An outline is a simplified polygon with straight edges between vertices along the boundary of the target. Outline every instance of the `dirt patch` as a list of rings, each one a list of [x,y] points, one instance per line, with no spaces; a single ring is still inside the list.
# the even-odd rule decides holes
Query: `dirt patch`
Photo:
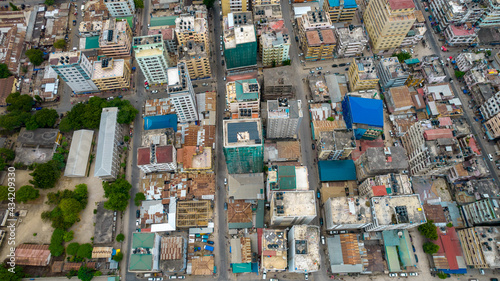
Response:
[[[452,199],[448,189],[448,186],[445,179],[441,177],[432,180],[432,185],[431,189],[433,193],[434,193],[439,197],[441,198],[441,202],[442,201],[448,202],[453,200]]]

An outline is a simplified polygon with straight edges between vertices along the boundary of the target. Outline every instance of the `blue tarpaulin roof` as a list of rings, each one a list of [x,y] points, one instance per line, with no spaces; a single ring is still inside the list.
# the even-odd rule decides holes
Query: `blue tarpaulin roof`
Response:
[[[356,1],[354,0],[344,0],[344,8],[356,8],[357,6]],[[340,0],[328,0],[330,7],[339,7],[340,5]]]
[[[413,59],[408,59],[404,61],[405,63],[409,65],[410,64],[415,64],[420,62],[421,61],[417,58],[411,58]]]
[[[319,171],[320,181],[324,182],[333,181],[340,181],[355,180],[357,179],[356,174],[356,170],[355,165],[353,160],[337,160],[333,161],[319,161],[318,164]]]
[[[347,96],[348,100],[350,109],[350,124],[361,124],[378,127],[383,127],[384,122],[383,113],[383,100]]]
[[[177,115],[175,114],[168,114],[170,115],[150,116],[144,117],[144,130],[149,130],[171,128],[176,132],[177,130]]]

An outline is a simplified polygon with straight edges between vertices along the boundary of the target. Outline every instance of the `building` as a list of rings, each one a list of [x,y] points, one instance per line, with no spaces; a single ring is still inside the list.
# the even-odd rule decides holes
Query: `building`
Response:
[[[257,265],[256,263],[252,263],[252,254],[251,245],[252,245],[250,237],[240,237],[236,238],[231,238],[230,240],[231,254],[230,252],[231,262],[230,266],[233,273],[247,273],[252,272],[253,265]],[[250,225],[251,228],[251,222]]]
[[[317,214],[315,198],[315,192],[311,189],[306,191],[274,191],[271,193],[270,208],[271,225],[276,226],[288,226],[311,223],[314,218],[316,218]]]
[[[262,58],[262,62],[264,66],[271,66],[282,65],[283,61],[290,60],[289,51],[291,44],[289,35],[287,31],[283,29],[279,31],[275,31],[263,32],[260,36],[260,53]]]
[[[104,0],[104,4],[105,4],[110,16],[114,18],[121,17],[123,17],[134,16],[135,12],[135,5],[133,0]]]
[[[465,218],[469,226],[488,225],[494,224],[500,222],[500,211],[499,207],[498,207],[500,203],[498,199],[494,198],[485,198],[469,204],[462,206]]]
[[[254,68],[257,64],[257,51],[258,47],[257,38],[251,12],[235,12],[229,14],[223,18],[224,23],[223,30],[224,31],[223,38],[223,47],[225,56],[226,66],[228,70],[240,69],[249,67]]]
[[[463,24],[467,22],[475,23],[482,18],[485,12],[485,6],[474,1],[468,0],[464,1],[452,0],[453,1],[445,0],[434,0],[429,2],[429,7],[435,19],[436,25],[436,31],[440,32],[444,30],[449,26],[454,25],[459,25]]]
[[[134,56],[146,79],[149,84],[156,84],[167,83],[168,79],[167,72],[168,65],[167,52],[164,42],[161,35],[148,35],[150,36],[133,37],[133,44]]]
[[[487,268],[496,269],[500,268],[500,253],[495,243],[500,239],[500,227],[473,227],[457,231],[457,233],[461,243],[466,265],[475,268]]]
[[[455,227],[437,228],[438,239],[434,243],[439,246],[438,252],[432,255],[436,271],[441,272],[448,274],[467,274],[467,266],[464,257],[462,253],[462,249],[459,238],[455,229]]]
[[[157,35],[161,34],[165,45],[166,50],[167,50],[170,55],[175,55],[177,52],[177,41],[175,31],[175,25],[172,26],[174,27],[170,27],[164,26],[159,29],[151,29],[148,31],[148,35]],[[174,22],[175,24],[175,20],[174,18]]]
[[[486,58],[484,53],[460,53],[456,58],[456,64],[459,70],[463,72],[466,72],[472,68],[478,66],[476,67],[482,68],[483,65]]]
[[[144,147],[138,148],[137,153],[137,164],[140,169],[145,173],[161,172],[166,171],[175,171],[177,168],[177,164],[176,149],[172,145],[168,145],[160,146],[152,143],[150,147]]]
[[[295,163],[290,163],[287,165],[284,163],[275,163],[275,165],[271,165],[267,172],[266,191],[267,198],[271,198],[271,192],[276,191],[305,191],[309,190],[308,173],[307,167],[301,166],[290,166]]]
[[[261,267],[263,272],[284,272],[288,266],[288,257],[287,253],[288,249],[288,245],[286,233],[286,230],[282,229],[262,229],[261,246],[262,244],[261,253]]]
[[[401,43],[401,47],[414,46],[421,42],[427,30],[427,28],[425,22],[426,19],[423,15],[422,11],[418,10],[414,11],[416,18],[416,20],[412,27],[406,36]]]
[[[351,273],[361,273],[366,271],[366,265],[368,264],[367,249],[365,249],[364,243],[359,234],[348,233],[346,234],[335,235],[326,238],[326,241],[328,249],[330,264],[330,269],[333,274],[344,273],[342,274]]]
[[[349,80],[349,87],[351,91],[365,90],[372,89],[376,89],[378,84],[379,80],[378,74],[374,63],[372,58],[365,58],[362,60],[357,60],[353,58],[353,60],[349,68],[348,74]]]
[[[177,40],[178,48],[183,48],[187,46],[190,41],[197,43],[203,43],[206,51],[209,52],[209,45],[207,15],[207,11],[205,5],[198,5],[194,6],[192,11],[188,11],[175,19],[175,36]]]
[[[246,200],[246,202],[261,200],[265,200],[264,199],[265,194],[262,192],[264,187],[264,173],[250,173],[246,174],[228,174],[228,198],[235,200]]]
[[[486,5],[485,11],[483,16],[478,20],[479,22],[479,26],[482,27],[496,26],[500,25],[500,4],[495,0],[486,0],[488,1],[484,1],[480,4]]]
[[[285,28],[284,25],[283,17],[281,9],[281,5],[278,1],[277,4],[268,4],[256,5],[252,6],[253,14],[253,19],[257,24],[257,30],[264,30],[268,28],[273,29],[276,27],[279,29]],[[277,26],[272,26],[277,24]]]
[[[357,9],[357,4],[355,0],[328,0],[323,2],[323,9],[328,12],[331,22],[351,22],[353,19]]]
[[[478,42],[478,36],[474,27],[473,28],[470,23],[462,26],[450,25],[445,29],[444,34],[446,42],[449,46],[468,46],[474,44]]]
[[[294,96],[294,86],[292,82],[292,74],[294,71],[293,66],[282,66],[274,68],[264,68],[263,71],[264,82],[263,83],[262,100],[274,100],[280,98],[285,98],[292,99]]]
[[[112,18],[105,21],[103,25],[101,36],[99,38],[99,46],[103,55],[113,57],[129,57],[131,54],[132,42],[132,31],[126,19],[119,20]]]
[[[5,63],[10,71],[15,74],[19,74],[21,56],[24,49],[24,41],[30,41],[33,33],[27,33],[26,15],[24,11],[2,11],[0,17],[0,21],[2,25],[2,29],[0,31],[0,63]]]
[[[402,42],[412,27],[416,19],[414,14],[415,4],[410,0],[378,0],[374,1],[370,1],[363,15],[365,25],[371,41],[374,52],[395,48],[400,46]]]
[[[358,185],[358,192],[360,196],[365,196],[370,198],[376,196],[389,196],[396,195],[413,194],[412,186],[410,181],[408,175],[402,174],[398,174],[390,173],[392,174],[379,175],[365,179],[362,183]]]
[[[387,58],[382,58],[376,66],[377,73],[380,78],[379,83],[382,88],[387,89],[393,87],[397,87],[405,85],[406,81],[410,75],[406,68],[400,63],[397,57],[391,57]]]
[[[122,137],[120,125],[117,123],[118,109],[116,106],[102,109],[97,146],[96,159],[96,163],[94,169],[94,177],[98,177],[104,181],[112,181],[116,179],[120,168],[119,146],[123,139]]]
[[[290,272],[301,273],[310,273],[319,271],[321,258],[320,255],[320,230],[319,226],[313,225],[293,225],[288,233],[288,247],[289,251],[288,262],[288,267]]]
[[[262,125],[260,119],[234,119],[232,120],[223,120],[224,142],[224,153],[229,174],[254,173],[258,173],[263,171],[263,148]]]
[[[445,72],[444,71],[444,66],[436,59],[427,57],[421,64],[420,67],[422,73],[426,80],[427,84],[439,83],[443,83],[447,76]]]
[[[368,43],[368,39],[365,33],[363,26],[354,26],[350,25],[349,27],[344,27],[336,28],[335,31],[337,42],[336,52],[338,57],[347,57],[360,56],[363,52]],[[327,3],[328,1],[323,2]]]
[[[94,131],[90,130],[78,130],[74,131],[70,147],[68,158],[65,169],[64,176],[69,177],[83,177],[87,176],[88,165],[89,166],[88,162],[93,140]]]
[[[372,197],[371,201],[373,224],[365,228],[365,231],[375,231],[399,229],[410,229],[426,223],[426,217],[418,194],[413,194],[409,195],[388,196],[380,197]]]
[[[260,86],[257,79],[248,79],[244,80],[237,80],[233,82],[227,82],[226,87],[226,105],[232,115],[232,119],[258,118],[260,114]]]
[[[159,271],[160,249],[160,245],[161,237],[157,233],[147,232],[134,232],[132,236],[131,254],[129,260],[129,265],[128,272],[140,273],[155,272]]]
[[[223,16],[226,16],[232,12],[245,12],[249,10],[249,0],[221,0],[221,8]],[[258,0],[252,5],[257,5],[270,4],[274,4],[278,3],[279,4],[280,3],[274,0]],[[277,2],[275,3],[272,2]]]
[[[497,114],[484,123],[484,126],[486,130],[486,134],[490,140],[495,139],[500,137],[500,114]]]
[[[280,98],[277,100],[271,100],[267,101],[267,133],[266,137],[270,139],[282,138],[289,139],[294,139],[298,138],[298,130],[303,116],[301,100],[289,100],[285,98]]]
[[[174,213],[173,219],[177,219],[176,227],[180,228],[204,228],[209,226],[209,222],[212,218],[211,212],[212,214],[211,202],[213,201],[207,200],[194,200],[190,201],[177,201],[177,217]]]
[[[390,147],[371,147],[366,150],[355,162],[356,165],[357,179],[361,180],[378,175],[393,173],[407,172],[409,166],[406,153],[403,147],[399,146],[394,146]]]
[[[180,63],[175,67],[167,68],[168,84],[167,88],[169,95],[170,104],[172,104],[178,117],[179,122],[189,122],[198,120],[198,116],[196,100],[194,90],[185,64]]]
[[[356,140],[363,139],[373,140],[379,137],[383,131],[384,120],[383,115],[383,100],[358,97],[356,96],[346,95],[342,103],[342,110],[347,129],[353,129]]]
[[[318,166],[320,181],[323,182],[348,181],[356,180],[356,168],[353,160],[347,160],[323,161],[318,161]]]
[[[128,89],[131,84],[131,69],[128,62],[122,59],[104,58],[99,61],[94,61],[93,68],[92,79],[95,85],[102,91],[114,90],[123,89]]]
[[[319,160],[343,160],[348,158],[352,151],[356,149],[356,144],[354,140],[354,135],[352,131],[346,130],[336,130],[332,131],[326,131],[320,133],[320,137],[317,143],[318,157]]]
[[[73,92],[80,94],[81,93],[88,93],[97,92],[98,88],[91,79],[92,75],[92,63],[84,54],[79,51],[73,51],[71,52],[65,52],[51,53],[49,57],[49,63],[51,67],[67,85],[71,88]]]
[[[488,120],[493,117],[499,113],[500,113],[500,92],[497,92],[497,93],[486,101],[485,101],[483,105],[481,105],[479,109],[482,115],[485,120]]]
[[[411,115],[415,113],[414,109],[415,107],[413,99],[409,89],[407,86],[403,85],[404,86],[394,87],[390,88],[388,92],[385,93],[385,99],[388,111],[394,115]]]
[[[200,43],[193,41],[188,41],[186,45],[179,47],[178,54],[178,61],[185,64],[187,68],[189,75],[191,79],[199,79],[210,78],[211,76],[210,58],[205,48],[205,44],[200,42]]]
[[[360,229],[370,226],[372,223],[371,208],[366,206],[370,204],[369,199],[357,196],[355,197],[335,197],[327,199],[324,205],[326,228],[328,230]]]
[[[40,266],[44,267],[49,265],[51,260],[51,253],[49,249],[49,245],[24,244],[21,244],[15,248],[15,252],[10,254],[16,255],[12,258],[15,258],[16,264],[24,266]]]
[[[333,55],[336,45],[336,40],[334,31],[329,17],[325,11],[321,10],[317,11],[309,11],[301,16],[303,17],[297,19],[297,24],[299,31],[300,45],[306,61],[315,61],[329,59],[333,59]]]
[[[11,93],[13,93],[17,92],[17,86],[16,88],[17,80],[14,76],[9,76],[8,78],[4,78],[0,79],[0,106],[7,106],[6,99]]]
[[[412,249],[412,241],[407,229],[402,229],[395,229],[391,230],[386,230],[382,232],[385,256],[385,260],[387,261],[388,271],[393,272],[400,272],[404,270],[409,270],[415,268],[417,263],[415,255]]]

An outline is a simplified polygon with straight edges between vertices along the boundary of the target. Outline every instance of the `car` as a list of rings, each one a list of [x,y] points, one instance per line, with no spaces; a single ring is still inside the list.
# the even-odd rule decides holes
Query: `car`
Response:
[[[225,55],[224,54],[222,50],[221,52],[221,56]]]
[[[416,262],[418,263],[418,256],[415,254],[414,254]]]
[[[147,279],[149,280],[147,281],[154,281],[156,279],[151,277]]]
[[[224,185],[227,185],[227,178],[224,178]]]
[[[301,53],[300,52],[299,56],[303,56],[305,54]]]
[[[325,244],[325,237],[323,236],[321,236],[321,241],[324,246]]]
[[[315,68],[318,70],[322,70],[324,68],[320,67]]]
[[[193,88],[197,88],[199,86],[197,85],[193,85]]]
[[[158,90],[154,90],[153,89],[152,94],[154,94],[158,93]]]
[[[208,86],[208,83],[202,83],[202,86]]]
[[[73,20],[73,26],[76,26],[77,21],[75,20]]]
[[[348,66],[352,63],[349,62],[347,62],[346,65]]]
[[[479,269],[479,272],[481,275],[485,275],[485,273],[484,269]]]
[[[348,71],[349,69],[350,68],[345,68],[345,71]]]
[[[176,275],[173,275],[169,276],[169,279],[177,279],[177,276]]]
[[[222,66],[224,66],[224,60],[222,60],[221,63]]]
[[[410,49],[411,54],[415,53],[414,52],[414,50],[412,49]]]
[[[338,67],[338,65],[337,64],[333,64],[332,67]]]
[[[185,279],[187,277],[185,276],[178,276],[178,279]]]
[[[271,278],[270,281],[280,281],[277,279]]]
[[[321,74],[321,71],[318,71],[318,74]]]
[[[263,274],[263,278],[261,279],[265,279],[263,280],[267,279],[267,274],[264,270]]]
[[[340,232],[336,231],[329,231],[329,234],[334,235],[334,234],[338,234]]]
[[[498,281],[498,279],[496,278],[490,278],[490,281]]]
[[[312,149],[315,150],[315,144],[313,142],[312,147]]]
[[[295,41],[298,42],[299,40],[298,41],[298,36],[295,36]]]
[[[385,134],[383,132],[382,134],[381,137],[382,135],[382,140],[383,140],[387,139],[385,138]]]
[[[148,28],[150,28],[150,24],[148,22]]]
[[[323,226],[324,222],[323,218],[319,218],[321,219],[318,221],[320,221],[320,225]]]
[[[136,221],[136,226],[139,226],[140,222],[140,220],[138,218]]]
[[[344,234],[348,233],[347,230],[343,230],[339,231],[339,234]]]
[[[305,273],[305,280],[309,280],[308,277],[309,276],[308,273]]]
[[[140,210],[137,210],[136,213],[136,218],[140,218]]]
[[[222,51],[222,46],[220,46],[220,51]]]
[[[154,280],[158,281],[163,281],[163,277],[159,277]],[[179,279],[180,279],[180,278],[179,277]]]
[[[418,276],[418,273],[416,272],[413,272],[409,273],[409,276]]]
[[[227,202],[225,202],[224,205],[224,209],[227,210],[228,206]]]
[[[406,277],[409,275],[406,273],[400,273],[399,276],[402,277]]]
[[[389,273],[389,277],[397,277],[398,276],[397,273]]]
[[[314,70],[309,70],[311,71],[308,73],[313,74],[316,72]]]
[[[226,81],[226,77],[224,77],[223,80]]]
[[[220,40],[222,41],[223,40],[223,36],[221,34],[220,36]]]
[[[346,63],[343,63],[339,64],[339,67],[343,67],[346,66]]]
[[[321,194],[319,190],[317,192],[317,198],[320,199],[321,198]]]
[[[488,154],[488,157],[490,161],[493,161],[494,160],[492,155],[490,154]]]
[[[413,252],[416,252],[415,246],[413,244],[412,246]]]

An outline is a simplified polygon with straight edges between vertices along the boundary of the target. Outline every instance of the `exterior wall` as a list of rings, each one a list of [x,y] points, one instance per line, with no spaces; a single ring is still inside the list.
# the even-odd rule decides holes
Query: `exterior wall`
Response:
[[[84,54],[81,54],[79,62],[71,64],[57,65],[51,65],[52,69],[60,76],[62,80],[66,82],[71,89],[76,93],[95,92],[99,90],[91,79],[92,71],[92,64]]]
[[[500,25],[500,7],[499,3],[495,0],[486,0],[488,1],[484,1],[487,5],[484,16],[479,20],[480,22],[479,26],[483,27],[498,26]]]
[[[361,40],[355,40],[357,41],[347,39],[347,40],[343,38],[340,34],[339,28],[338,27],[335,31],[337,40],[337,45],[336,50],[338,58],[339,57],[350,57],[357,56],[361,55],[365,47],[368,43],[368,41],[365,37]],[[327,2],[326,0],[325,3]]]
[[[167,83],[168,79],[167,72],[168,64],[167,55],[164,43],[160,42],[155,45],[155,49],[158,52],[150,52],[151,44],[145,45],[134,46],[135,58],[148,83],[152,84],[156,84]]]
[[[457,35],[453,30],[452,25],[451,25],[446,28],[446,29],[444,33],[446,39],[446,43],[451,46],[467,46],[478,42],[478,34],[474,32],[470,34],[464,35]]]
[[[324,10],[328,12],[329,16],[330,16],[331,22],[339,22],[352,21],[356,13],[357,8],[344,8],[344,7],[340,5],[337,7],[330,7],[329,2],[330,1],[326,0],[323,2],[323,6]]]
[[[108,0],[104,0],[104,4],[105,4],[111,17],[115,17],[113,18],[120,17],[133,16],[135,13],[135,5],[133,0],[114,0],[116,1]]]
[[[264,40],[263,36],[261,34],[261,41],[260,39],[261,46],[261,50],[262,62],[264,66],[272,66],[273,64],[273,60],[276,66],[282,65],[282,62],[288,59],[289,59],[289,55],[290,43],[287,43],[267,48],[262,47],[262,40]]]
[[[122,19],[125,23],[125,32],[119,36],[124,36],[125,40],[121,41],[116,44],[112,44],[112,43],[107,41],[107,38],[103,38],[104,35],[101,35],[101,38],[99,38],[99,44],[101,51],[103,55],[115,58],[116,57],[127,57],[131,55],[131,47],[132,31],[126,20]],[[121,21],[116,20],[115,26]],[[114,18],[109,20],[115,20]],[[117,32],[114,29],[113,32]]]
[[[247,11],[248,9],[248,1],[250,0],[221,0],[223,16],[227,16],[230,12],[237,11]],[[266,2],[265,0],[263,1],[260,2]]]
[[[489,99],[480,107],[480,111],[485,120],[487,120],[500,113],[500,92],[497,92],[494,96]]]
[[[185,92],[181,93],[170,94],[170,98],[171,103],[174,107],[180,123],[194,121],[198,120],[195,97],[194,98],[194,93]]]
[[[211,77],[211,73],[210,62],[208,57],[204,56],[205,57],[194,57],[188,60],[180,60],[180,62],[184,63],[187,67],[190,78],[193,79],[207,78]]]
[[[299,127],[302,118],[267,118],[267,138],[273,139],[278,138],[297,138],[298,127]]]
[[[124,65],[123,75],[121,76],[117,76],[97,79],[93,79],[93,81],[99,89],[99,90],[104,91],[118,89],[129,88],[130,86],[130,80],[131,70],[129,64],[125,62]]]
[[[355,229],[360,229],[371,226],[373,224],[372,223],[350,224],[334,224],[333,219],[333,214],[334,210],[332,210],[331,205],[331,199],[329,199],[325,202],[324,206],[325,218],[326,226],[324,227],[328,230],[334,230]]]
[[[429,6],[430,10],[435,18],[433,21],[439,22],[438,26],[441,31],[447,28],[451,24],[462,24],[468,22],[475,23],[484,15],[485,9],[480,5],[471,1],[463,1],[463,2],[444,0],[431,0]]]
[[[257,42],[253,41],[255,42],[250,42],[238,45],[234,48],[229,49],[225,49],[224,53],[226,61],[226,65],[227,69],[231,69],[238,68],[253,66],[257,65],[257,48],[258,50]]]
[[[490,139],[495,139],[500,137],[500,114],[498,114],[494,116],[486,122],[484,124]]]
[[[388,66],[384,66],[382,62],[384,60],[396,60],[399,65],[399,61],[395,58],[386,58],[388,59],[383,59],[376,65],[377,73],[380,78],[380,84],[383,88],[387,88],[403,86],[407,80],[409,76],[409,73],[405,72],[396,77],[393,77],[391,72],[389,71]],[[402,70],[402,66],[398,66],[400,67],[398,68]]]
[[[353,91],[364,90],[373,89],[377,88],[377,87],[379,80],[378,78],[374,79],[367,79],[361,80],[360,77],[360,72],[357,63],[355,59],[352,60],[348,73],[350,90]]]

